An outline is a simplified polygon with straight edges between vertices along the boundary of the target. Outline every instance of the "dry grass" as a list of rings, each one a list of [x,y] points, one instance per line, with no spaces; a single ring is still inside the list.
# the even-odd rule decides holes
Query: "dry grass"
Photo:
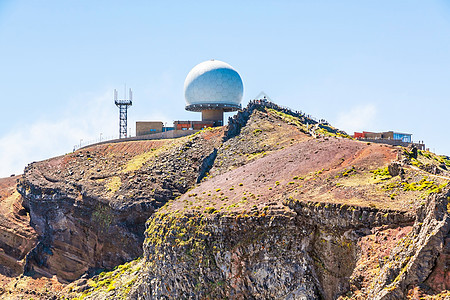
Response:
[[[110,178],[109,177],[108,181],[105,186],[108,194],[110,196],[114,195],[119,189],[120,188],[122,183],[120,177],[118,176],[114,176]]]
[[[122,172],[126,173],[138,170],[146,163],[152,158],[155,157],[155,151],[149,151],[136,156],[126,163]]]
[[[168,139],[164,140],[165,144],[163,146],[156,148],[151,148],[151,150],[137,155],[135,156],[126,163],[123,168],[122,173],[127,173],[135,171],[140,169],[147,163],[151,160],[158,157],[158,155],[170,148],[180,145],[185,142],[193,136],[188,136],[176,139]]]

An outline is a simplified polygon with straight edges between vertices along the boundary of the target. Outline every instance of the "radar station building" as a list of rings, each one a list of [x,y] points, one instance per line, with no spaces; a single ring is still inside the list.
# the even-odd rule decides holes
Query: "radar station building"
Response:
[[[398,146],[402,146],[407,147],[412,145],[416,147],[417,149],[421,150],[425,150],[425,145],[423,141],[415,142],[412,141],[412,134],[407,133],[403,133],[391,131],[383,132],[370,132],[365,131],[361,132],[354,132],[353,138],[370,142],[379,143],[383,143]]]
[[[184,87],[184,92],[186,104],[185,109],[189,111],[202,112],[202,122],[211,122],[216,126],[223,126],[223,113],[235,111],[241,109],[241,104],[243,93],[243,83],[241,78],[237,71],[231,66],[224,62],[216,60],[209,60],[196,65],[188,74],[185,80]]]
[[[157,121],[137,121],[136,124],[136,136],[139,136],[151,134],[163,132],[163,122]]]
[[[200,130],[209,127],[222,126],[224,112],[233,112],[241,109],[241,105],[243,94],[243,82],[238,72],[230,65],[224,62],[217,60],[209,60],[196,65],[188,74],[184,82],[185,110],[202,113],[202,117],[201,121],[175,121],[172,127],[164,127],[162,122],[136,122],[136,136],[141,136],[169,131],[173,130],[177,131],[194,130]]]

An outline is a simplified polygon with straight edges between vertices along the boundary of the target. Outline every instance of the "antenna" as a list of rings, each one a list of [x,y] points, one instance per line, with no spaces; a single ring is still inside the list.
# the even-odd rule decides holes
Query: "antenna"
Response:
[[[124,98],[126,98],[122,100],[118,99],[117,94],[117,90],[114,90],[114,98],[115,104],[119,109],[119,138],[126,138],[127,136],[127,110],[129,106],[132,106],[132,92],[130,87],[129,92],[129,99],[127,99],[126,90],[126,85],[125,88],[125,93]]]

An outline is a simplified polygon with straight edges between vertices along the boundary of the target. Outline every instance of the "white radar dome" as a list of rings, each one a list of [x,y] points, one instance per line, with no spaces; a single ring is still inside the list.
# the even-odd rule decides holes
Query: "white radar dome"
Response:
[[[188,74],[185,80],[184,87],[184,91],[186,103],[186,110],[199,111],[206,109],[222,109],[225,111],[233,111],[241,108],[241,104],[243,93],[243,83],[241,77],[233,67],[224,62],[216,60],[209,60],[201,63],[195,66]]]

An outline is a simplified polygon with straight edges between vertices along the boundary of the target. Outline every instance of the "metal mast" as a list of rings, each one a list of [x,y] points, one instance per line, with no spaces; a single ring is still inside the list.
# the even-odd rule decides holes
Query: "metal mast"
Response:
[[[118,95],[117,90],[114,90],[114,98],[115,104],[119,109],[119,138],[126,138],[127,136],[127,111],[128,107],[132,105],[132,91],[130,87],[129,92],[128,99],[125,91],[125,99],[121,100],[118,99]]]

